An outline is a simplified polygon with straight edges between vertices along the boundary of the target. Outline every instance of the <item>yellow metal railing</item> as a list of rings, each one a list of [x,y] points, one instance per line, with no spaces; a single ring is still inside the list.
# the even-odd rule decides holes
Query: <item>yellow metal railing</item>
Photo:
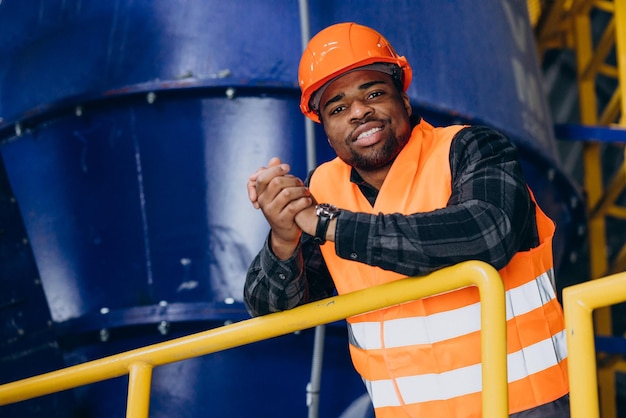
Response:
[[[620,273],[572,286],[566,287],[563,291],[563,300],[565,316],[567,337],[571,411],[572,418],[599,418],[598,385],[594,339],[593,318],[593,309],[602,308],[626,301],[626,273]]]
[[[504,288],[498,272],[487,264],[476,261],[469,261],[434,272],[424,277],[408,278],[364,290],[322,300],[287,311],[247,320],[199,333],[96,360],[0,386],[0,405],[21,401],[129,374],[127,409],[126,418],[148,418],[152,369],[159,366],[204,355],[306,329],[347,318],[351,316],[472,285],[478,286],[481,300],[481,337],[483,389],[482,400],[484,418],[502,418],[508,416],[508,393],[506,359],[506,333]]]

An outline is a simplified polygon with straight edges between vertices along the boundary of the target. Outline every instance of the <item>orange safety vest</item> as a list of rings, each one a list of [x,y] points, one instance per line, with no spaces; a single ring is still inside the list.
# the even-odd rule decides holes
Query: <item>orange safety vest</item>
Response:
[[[481,392],[482,388],[480,334],[480,302],[477,288],[472,286],[454,291],[348,318],[351,356],[355,367],[364,380],[376,411],[377,418],[404,417],[482,417]],[[553,223],[536,204],[536,215],[540,244],[529,251],[518,252],[504,269],[499,271],[505,286],[507,318],[507,354],[509,393],[509,412],[514,413],[533,408],[558,399],[568,393],[566,347],[563,314],[553,287],[552,237],[555,229]],[[413,131],[410,140],[394,162],[372,207],[355,184],[349,181],[351,167],[337,158],[317,168],[310,181],[310,188],[317,201],[331,203],[348,210],[376,214],[428,212],[445,207],[451,194],[451,180],[449,153],[451,141],[462,126],[435,128],[423,121]],[[339,294],[345,293],[403,278],[400,274],[337,257],[334,242],[329,241],[320,247]]]

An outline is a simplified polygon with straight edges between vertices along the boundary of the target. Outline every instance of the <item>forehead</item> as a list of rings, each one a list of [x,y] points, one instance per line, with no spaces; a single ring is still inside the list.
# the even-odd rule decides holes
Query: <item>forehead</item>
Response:
[[[327,100],[341,94],[344,94],[351,90],[358,90],[363,88],[372,82],[379,82],[393,86],[394,86],[392,77],[385,73],[372,70],[356,70],[336,78],[329,83],[326,88],[321,97],[320,103],[322,107]]]

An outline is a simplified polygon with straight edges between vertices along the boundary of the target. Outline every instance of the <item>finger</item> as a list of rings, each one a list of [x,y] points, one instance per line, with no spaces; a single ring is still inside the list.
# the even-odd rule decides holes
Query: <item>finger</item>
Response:
[[[310,192],[308,188],[298,185],[298,178],[287,179],[280,178],[273,183],[280,183],[279,187],[272,184],[266,192],[259,196],[258,203],[265,216],[273,227],[288,228],[293,225],[295,212],[290,207],[291,203],[301,198],[310,198]]]
[[[273,167],[278,165],[281,164],[281,160],[277,157],[273,157],[273,158],[269,160],[268,167],[261,167],[255,171],[251,176],[250,174],[249,180],[254,181],[256,181],[256,177],[257,178],[259,173],[266,169],[270,167]]]
[[[291,175],[285,175],[283,176],[277,176],[272,179],[270,183],[264,186],[266,188],[262,189],[258,186],[259,182],[257,182],[257,188],[258,197],[257,202],[262,206],[275,202],[276,205],[281,207],[287,205],[289,201],[300,197],[309,195],[310,191],[304,185],[303,180]]]
[[[309,195],[304,195],[300,197],[292,200],[291,200],[285,209],[290,215],[294,217],[294,221],[295,223],[295,218],[298,213],[312,205],[313,201],[312,197]]]
[[[268,163],[268,167],[273,167],[278,165],[282,163],[280,159],[277,157],[272,157]]]
[[[254,173],[249,176],[248,180],[251,181],[256,181],[256,179],[261,172],[266,169],[268,168],[266,167],[261,167],[254,172]]]
[[[278,214],[278,219],[280,219],[288,225],[291,226],[295,223],[295,218],[298,213],[304,209],[312,205],[313,200],[307,188],[299,187],[293,187],[288,189],[283,190],[273,203],[276,204],[274,208]]]
[[[248,181],[247,186],[247,190],[249,199],[255,209],[259,209],[258,197],[256,189],[255,182],[251,181]]]
[[[257,209],[259,208],[257,201],[258,197],[258,193],[256,188],[256,184],[255,184],[259,174],[268,168],[277,166],[281,164],[281,160],[277,157],[274,157],[269,160],[268,167],[261,167],[255,171],[252,175],[249,176],[247,187],[249,198],[254,207]]]
[[[272,216],[266,216],[272,229],[282,236],[285,237],[294,233],[295,231],[300,229],[296,222],[296,216],[304,209],[311,206],[312,202],[311,198],[307,196],[299,196],[301,197],[288,201],[285,205],[281,205],[268,213]],[[269,208],[264,208],[264,210],[269,210]]]
[[[263,193],[264,193],[269,184],[275,179],[285,175],[288,173],[290,168],[288,164],[281,163],[281,164],[266,168],[257,174],[255,182],[256,194],[257,198]]]
[[[257,202],[258,196],[255,183],[258,175],[267,168],[265,167],[259,167],[254,173],[250,175],[247,184],[247,190],[249,199],[255,208],[258,210],[259,206]]]
[[[247,190],[249,198],[254,208],[258,210],[260,206],[258,202],[258,198],[259,192],[257,189],[257,180],[259,175],[265,170],[269,168],[280,166],[282,164],[281,160],[277,157],[272,157],[268,163],[268,167],[261,167],[258,169],[251,175],[249,177],[247,185]],[[289,169],[288,166],[282,168],[286,173]],[[261,187],[261,191],[264,191],[265,187]]]

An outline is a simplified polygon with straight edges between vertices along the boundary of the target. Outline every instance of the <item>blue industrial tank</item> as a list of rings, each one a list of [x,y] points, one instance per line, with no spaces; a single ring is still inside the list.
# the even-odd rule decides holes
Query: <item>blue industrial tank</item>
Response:
[[[558,224],[555,246],[557,273],[578,243],[584,220],[578,192],[560,168],[525,2],[516,1],[313,1],[302,11],[296,1],[130,0],[0,0],[0,96],[1,214],[11,226],[0,242],[0,266],[19,249],[16,263],[0,267],[0,317],[5,323],[0,339],[0,381],[6,381],[248,318],[241,297],[247,267],[269,232],[264,217],[249,204],[245,186],[248,176],[275,155],[292,165],[294,174],[303,178],[308,171],[304,119],[299,110],[297,69],[301,48],[301,16],[310,24],[312,34],[335,22],[354,21],[378,29],[413,66],[414,80],[409,92],[415,111],[433,123],[482,123],[505,132],[519,147],[527,177],[541,205]],[[290,417],[306,415],[305,388],[310,372],[312,330],[155,369],[150,416],[154,417]],[[123,417],[127,380],[116,379],[71,391],[0,408],[1,416],[66,416]],[[344,326],[340,323],[328,326],[322,378],[320,416],[338,417],[365,392],[350,363]],[[318,125],[316,152],[318,162],[333,156]]]

